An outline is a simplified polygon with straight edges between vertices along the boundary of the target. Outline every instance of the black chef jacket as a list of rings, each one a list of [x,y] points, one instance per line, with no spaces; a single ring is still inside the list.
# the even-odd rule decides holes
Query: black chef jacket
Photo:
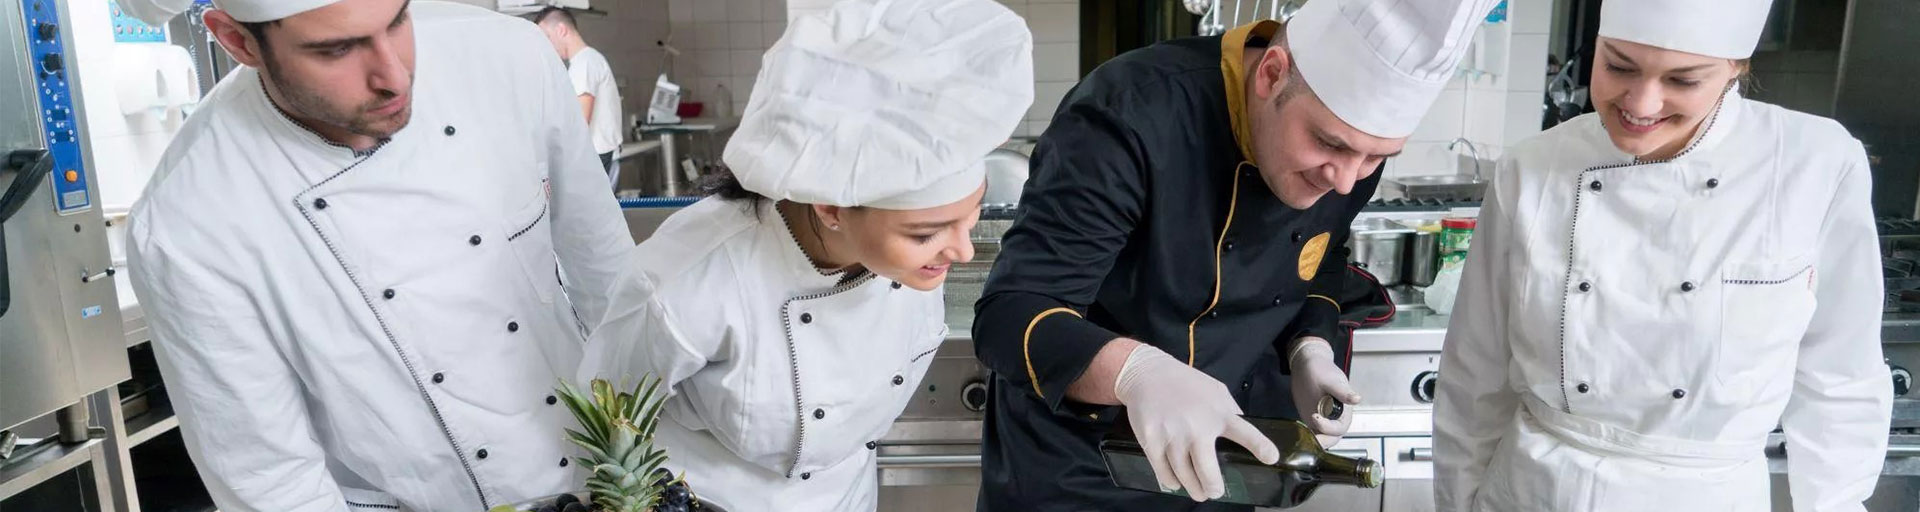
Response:
[[[1291,340],[1307,335],[1329,339],[1343,369],[1351,353],[1345,336],[1338,336],[1339,307],[1333,298],[1345,275],[1347,227],[1378,186],[1378,173],[1357,184],[1350,195],[1329,194],[1307,210],[1291,209],[1275,196],[1238,144],[1229,88],[1223,55],[1239,60],[1241,44],[1222,45],[1225,40],[1263,46],[1272,28],[1248,26],[1221,36],[1168,41],[1122,55],[1097,68],[1066,96],[1035,150],[1017,221],[1008,231],[980,301],[973,330],[977,355],[994,373],[984,433],[980,511],[1151,511],[1248,509],[1115,488],[1096,447],[1119,409],[1077,403],[1063,397],[1105,343],[1122,336],[1150,344],[1226,383],[1244,412],[1254,416],[1296,418],[1281,355]]]

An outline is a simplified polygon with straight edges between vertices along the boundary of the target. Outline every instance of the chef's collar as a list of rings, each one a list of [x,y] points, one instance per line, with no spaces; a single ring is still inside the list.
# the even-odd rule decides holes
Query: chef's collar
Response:
[[[1221,41],[1222,48],[1221,67],[1225,88],[1227,106],[1235,140],[1244,160],[1254,162],[1253,142],[1247,110],[1246,83],[1247,71],[1243,52],[1249,47],[1263,48],[1271,45],[1282,24],[1274,20],[1262,20],[1238,27],[1224,34]]]
[[[769,200],[757,207],[760,226],[765,230],[765,242],[773,245],[787,273],[807,293],[836,287],[850,281],[864,278],[864,270],[853,276],[844,270],[830,270],[817,267],[801,246],[785,215],[780,211],[777,201]],[[797,221],[807,221],[807,219],[793,219]]]

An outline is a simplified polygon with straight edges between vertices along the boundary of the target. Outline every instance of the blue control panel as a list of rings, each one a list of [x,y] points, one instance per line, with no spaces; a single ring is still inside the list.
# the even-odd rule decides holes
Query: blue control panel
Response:
[[[53,176],[47,177],[55,192],[55,209],[62,215],[90,210],[93,203],[88,187],[90,176],[83,163],[79,139],[80,133],[69,82],[73,63],[62,42],[62,26],[55,0],[6,0],[21,2],[28,34],[29,64],[37,91],[46,143],[54,162]]]
[[[117,3],[110,0],[108,1],[113,28],[114,40],[120,43],[166,43],[166,34],[164,28],[152,26],[124,12]]]

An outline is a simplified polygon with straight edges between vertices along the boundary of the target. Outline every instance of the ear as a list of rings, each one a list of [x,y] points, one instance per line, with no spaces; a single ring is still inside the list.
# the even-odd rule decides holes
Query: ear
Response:
[[[1272,100],[1288,85],[1286,82],[1292,74],[1293,64],[1289,50],[1276,44],[1266,49],[1252,70],[1253,74],[1251,92],[1263,100]]]
[[[816,205],[811,205],[816,215],[828,229],[832,230],[844,224],[844,220],[843,215],[847,209],[839,206],[814,204]]]
[[[207,11],[203,17],[204,24],[210,32],[236,61],[244,65],[255,68],[263,68],[264,60],[259,42],[254,40],[253,35],[235,19],[223,10],[213,9]]]

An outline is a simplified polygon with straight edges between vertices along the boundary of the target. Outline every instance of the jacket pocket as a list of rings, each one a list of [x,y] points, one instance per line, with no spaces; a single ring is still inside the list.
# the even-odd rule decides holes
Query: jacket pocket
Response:
[[[551,208],[546,192],[546,183],[543,179],[531,202],[507,217],[506,224],[503,228],[509,245],[522,268],[522,272],[543,303],[552,303],[560,285],[557,261],[554,251],[550,223]]]
[[[380,491],[341,487],[347,505],[350,510],[357,512],[380,512],[403,511],[409,510],[402,506],[394,496]]]
[[[1799,341],[1803,337],[1816,305],[1813,289],[1815,275],[1811,265],[1797,260],[1783,261],[1731,262],[1722,268],[1721,297],[1721,328],[1715,372],[1723,391],[1745,395],[1744,400],[1751,400],[1766,394],[1769,389],[1783,390],[1790,385]]]

